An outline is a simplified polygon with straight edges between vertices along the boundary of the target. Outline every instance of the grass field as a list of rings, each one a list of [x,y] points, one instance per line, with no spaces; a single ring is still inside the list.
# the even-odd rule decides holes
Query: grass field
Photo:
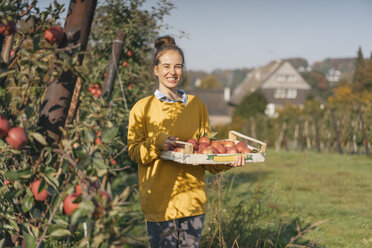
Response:
[[[293,247],[372,247],[372,159],[362,156],[307,152],[276,152],[269,149],[265,163],[251,164],[247,166],[231,170],[218,177],[208,176],[209,213],[207,215],[206,226],[204,234],[210,232],[208,238],[216,239],[221,238],[225,241],[226,247],[247,247],[247,240],[257,238],[246,232],[261,232],[261,244],[256,241],[256,245],[250,243],[249,247],[284,247],[284,244],[292,243],[298,245]],[[248,205],[254,201],[258,207],[250,207],[250,209],[236,211],[238,202]],[[244,225],[251,225],[251,223],[238,224],[245,221],[254,223],[255,227],[246,229]],[[235,216],[229,215],[222,217],[224,211],[234,212]],[[264,237],[270,237],[270,242],[264,242]],[[250,214],[250,219],[244,219],[243,216]],[[256,208],[258,212],[255,216],[252,209]],[[230,237],[230,243],[226,241]],[[232,230],[237,228],[241,230]]]

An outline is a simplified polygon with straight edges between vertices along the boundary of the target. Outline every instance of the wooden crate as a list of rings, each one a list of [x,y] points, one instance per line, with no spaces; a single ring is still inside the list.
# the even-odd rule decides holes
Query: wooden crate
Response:
[[[259,162],[264,162],[266,155],[266,143],[239,133],[235,131],[230,131],[229,134],[228,140],[231,140],[237,143],[240,141],[252,143],[259,147],[252,146],[248,144],[248,147],[255,152],[249,153],[223,154],[193,154],[193,147],[191,143],[177,141],[177,143],[185,147],[185,152],[183,153],[171,151],[165,151],[159,156],[163,159],[175,161],[182,164],[198,165],[201,164],[224,164],[229,163],[234,161],[236,157],[243,154],[245,157],[246,162],[254,163]]]

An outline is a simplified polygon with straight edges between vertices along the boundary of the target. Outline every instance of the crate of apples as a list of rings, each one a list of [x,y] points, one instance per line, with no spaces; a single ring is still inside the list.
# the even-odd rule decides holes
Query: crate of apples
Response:
[[[196,165],[201,164],[221,164],[233,162],[237,156],[244,155],[246,162],[264,162],[266,154],[266,143],[234,131],[230,131],[228,139],[218,140],[212,140],[205,136],[200,137],[198,140],[191,138],[186,141],[176,141],[177,145],[170,151],[164,151],[160,157],[164,159],[171,160],[179,163]]]

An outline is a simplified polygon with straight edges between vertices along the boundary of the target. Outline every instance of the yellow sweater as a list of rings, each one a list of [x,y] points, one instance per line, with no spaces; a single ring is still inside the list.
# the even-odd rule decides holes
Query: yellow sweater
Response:
[[[185,141],[191,138],[196,138],[197,133],[203,135],[210,133],[210,128],[207,109],[204,103],[197,97],[188,94],[187,107],[181,102],[171,103],[159,100],[153,95],[138,101],[131,110],[130,114],[128,130],[128,148],[130,158],[138,164],[139,196],[141,207],[147,221],[156,222],[165,221],[185,217],[199,215],[205,213],[207,200],[205,190],[205,168],[214,174],[230,168],[225,165],[201,165],[197,166],[180,164],[172,161],[160,159],[159,156],[162,151],[162,147],[166,138],[170,136],[179,137],[181,141]]]

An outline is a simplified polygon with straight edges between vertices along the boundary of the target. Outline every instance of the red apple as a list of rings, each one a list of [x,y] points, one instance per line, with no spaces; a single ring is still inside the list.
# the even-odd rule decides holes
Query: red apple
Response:
[[[4,182],[4,185],[8,185],[12,182],[9,180],[4,180],[3,184]]]
[[[101,190],[99,190],[99,193],[101,198],[106,200],[106,202],[110,201],[111,200],[111,196],[106,192]]]
[[[199,148],[199,153],[202,154],[213,154],[214,152],[212,148],[213,147],[208,146],[208,147],[200,149]]]
[[[14,127],[10,129],[6,138],[6,142],[11,146],[16,149],[19,150],[26,146],[28,142],[27,135],[25,131],[22,127]]]
[[[11,21],[7,21],[6,23],[2,23],[1,21],[0,26],[0,34],[4,35],[5,36],[11,35],[15,33],[16,31],[16,26],[15,22]]]
[[[127,56],[130,57],[133,55],[133,52],[130,50],[127,51]]]
[[[222,145],[218,146],[216,148],[219,152],[221,154],[227,153],[225,152],[227,151],[226,148]]]
[[[76,184],[75,188],[75,192],[77,195],[81,195],[82,193],[82,187],[78,184]]]
[[[212,148],[213,147],[216,147],[222,145],[221,141],[217,140],[213,140],[211,143]]]
[[[198,142],[201,143],[203,142],[209,144],[210,146],[211,142],[210,140],[207,136],[203,136],[199,138]]]
[[[44,34],[44,38],[51,44],[57,43],[58,44],[63,40],[64,34],[64,33],[61,27],[55,26],[54,27],[50,27],[46,30],[45,30]]]
[[[227,152],[225,153],[229,154],[233,154],[238,153],[237,149],[234,147],[229,147],[231,148],[227,148]]]
[[[122,64],[122,65],[124,68],[127,67],[128,64],[125,60]]]
[[[35,200],[38,201],[45,201],[48,197],[49,195],[46,189],[44,189],[40,192],[39,193],[39,189],[41,181],[39,180],[35,180],[35,181],[31,183],[31,191],[34,196]]]
[[[112,158],[110,158],[110,163],[113,165],[117,165],[118,164],[116,160]]]
[[[180,147],[177,147],[172,151],[177,152],[184,153],[185,151],[185,149]]]
[[[80,196],[76,193],[73,193],[69,194],[65,197],[63,206],[64,210],[67,215],[71,216],[72,213],[78,208],[80,203],[74,203],[74,201]]]
[[[185,142],[190,143],[193,145],[194,150],[198,150],[198,141],[195,139],[190,139]]]
[[[130,82],[127,87],[129,91],[130,90],[132,89],[132,84]]]
[[[249,148],[247,147],[244,149],[243,150],[241,153],[252,153],[252,150]]]
[[[211,147],[213,151],[214,154],[219,154],[220,153],[218,149],[214,147]]]
[[[204,149],[210,146],[208,143],[202,142],[200,144],[199,142],[198,148],[199,150]]]
[[[236,147],[239,153],[243,153],[242,152],[246,147],[247,149],[247,144],[243,142],[238,142],[236,145]]]
[[[4,118],[0,115],[0,138],[1,138],[5,136],[7,136],[8,132],[10,128],[9,122],[8,120]]]
[[[223,144],[224,145],[226,149],[233,147],[235,147],[235,143],[233,141],[229,140],[225,140]]]

